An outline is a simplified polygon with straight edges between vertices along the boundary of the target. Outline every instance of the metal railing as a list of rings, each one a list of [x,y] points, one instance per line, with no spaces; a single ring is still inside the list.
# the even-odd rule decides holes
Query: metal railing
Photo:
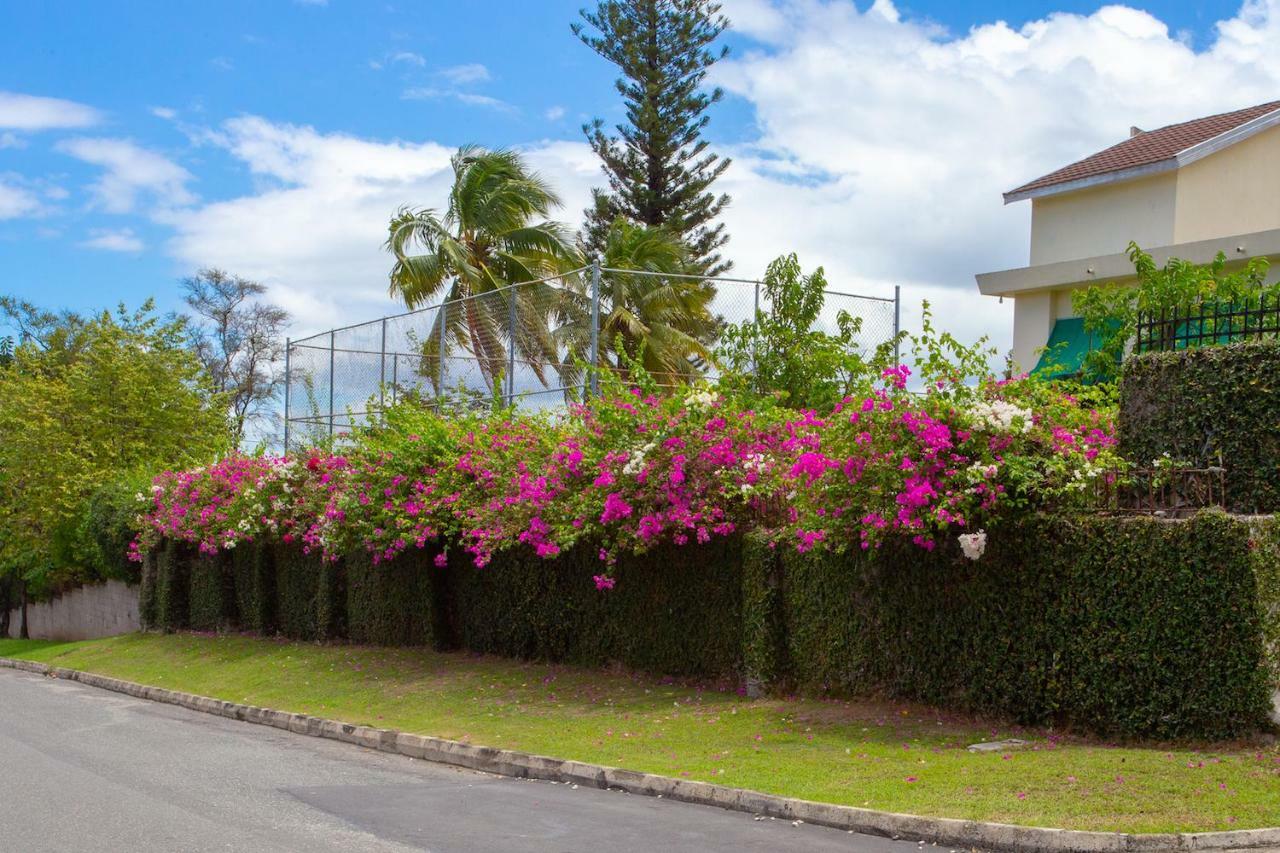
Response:
[[[1095,507],[1099,512],[1110,513],[1184,517],[1210,507],[1226,508],[1226,469],[1218,465],[1206,467],[1136,468],[1097,479],[1094,486]]]
[[[1197,305],[1139,313],[1136,325],[1135,352],[1169,351],[1280,336],[1280,297],[1263,293],[1234,302],[1202,302]]]
[[[337,328],[286,343],[284,438],[286,450],[295,441],[337,436],[387,405],[411,396],[427,404],[460,403],[553,406],[597,392],[600,370],[620,370],[630,343],[645,339],[643,365],[660,384],[674,386],[717,374],[713,354],[725,329],[769,311],[767,292],[758,280],[613,269],[595,264],[546,278],[446,300],[437,305]],[[842,310],[862,320],[858,344],[868,351],[899,336],[900,292],[896,286],[892,298],[829,291],[815,327],[835,333]]]

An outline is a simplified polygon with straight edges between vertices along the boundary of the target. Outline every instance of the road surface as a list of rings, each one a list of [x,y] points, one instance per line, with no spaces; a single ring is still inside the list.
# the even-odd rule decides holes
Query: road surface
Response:
[[[420,761],[226,719],[31,674],[0,669],[0,850],[27,853],[185,851],[378,851],[486,852],[689,851],[856,851],[863,853],[911,853],[918,845],[783,821],[754,819],[747,814],[615,792],[499,777]]]

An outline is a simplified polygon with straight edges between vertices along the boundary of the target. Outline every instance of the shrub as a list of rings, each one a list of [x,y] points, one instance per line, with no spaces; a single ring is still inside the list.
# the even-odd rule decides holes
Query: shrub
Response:
[[[1124,454],[1146,465],[1164,455],[1201,467],[1219,465],[1226,467],[1227,507],[1238,512],[1272,512],[1280,509],[1280,341],[1259,341],[1181,351],[1143,354],[1127,360],[1122,380],[1119,437]]]
[[[140,581],[139,564],[129,559],[130,545],[136,535],[138,515],[140,508],[139,494],[148,490],[150,477],[140,473],[131,473],[100,485],[89,497],[75,536],[78,561],[87,569],[86,576],[89,580],[114,579],[136,584]]]
[[[1072,297],[1073,308],[1083,318],[1086,331],[1101,338],[1101,347],[1089,353],[1084,366],[1087,375],[1094,379],[1113,380],[1129,347],[1135,343],[1139,315],[1188,317],[1207,302],[1229,305],[1250,304],[1265,297],[1275,298],[1280,292],[1280,284],[1266,282],[1269,263],[1265,258],[1253,258],[1240,269],[1228,270],[1225,256],[1221,251],[1209,265],[1199,265],[1173,257],[1162,267],[1157,267],[1153,258],[1132,241],[1127,249],[1137,277],[1136,284],[1103,283],[1075,291]],[[1229,330],[1217,327],[1215,318],[1200,322],[1200,331],[1209,341]],[[1167,331],[1173,333],[1175,323]]]
[[[990,382],[974,388],[941,377],[945,340],[923,354],[929,393],[909,394],[905,366],[885,371],[878,384],[822,413],[793,411],[703,388],[664,398],[643,387],[613,392],[565,415],[501,413],[450,418],[393,408],[384,424],[362,431],[346,456],[312,452],[288,458],[227,457],[211,467],[157,476],[137,554],[166,537],[178,538],[211,553],[255,541],[283,542],[332,559],[352,549],[369,549],[375,564],[416,548],[461,546],[482,567],[503,551],[524,548],[546,559],[591,542],[602,564],[590,578],[607,589],[617,560],[665,545],[703,544],[750,529],[763,529],[784,545],[804,550],[854,541],[869,549],[884,538],[905,535],[927,550],[957,531],[975,531],[1006,516],[1088,502],[1090,485],[1118,467],[1109,415],[1036,381]]]

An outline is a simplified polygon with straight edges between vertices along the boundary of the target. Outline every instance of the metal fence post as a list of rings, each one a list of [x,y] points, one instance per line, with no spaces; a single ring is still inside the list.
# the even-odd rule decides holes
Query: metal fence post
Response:
[[[591,371],[590,384],[591,395],[598,395],[599,391],[598,371],[599,365],[599,325],[600,303],[601,263],[599,255],[592,262],[590,347],[589,360]]]
[[[380,406],[385,408],[386,364],[385,366],[387,334],[387,319],[384,317],[381,321],[380,369]]]
[[[284,376],[284,427],[283,452],[287,455],[289,451],[290,437],[290,413],[291,394],[290,390],[291,382],[291,339],[286,338],[286,346]]]
[[[516,341],[516,331],[517,319],[516,286],[511,284],[509,299],[508,361],[506,382],[507,388],[507,401],[509,407],[514,404],[514,385]]]
[[[334,393],[335,383],[335,364],[336,342],[336,331],[330,331],[329,386],[329,435],[331,439],[334,435],[335,421],[335,397]]]
[[[753,313],[752,324],[758,324],[760,317],[760,282],[755,282],[754,287]],[[752,376],[758,375],[758,333],[752,335]]]
[[[442,402],[445,389],[447,364],[446,359],[446,343],[447,309],[448,304],[447,300],[440,303],[439,310],[439,343],[438,366],[437,401],[438,410]]]
[[[895,358],[895,365],[901,364],[900,343],[899,339],[900,329],[900,310],[901,302],[900,285],[895,285],[894,292],[894,306],[893,329],[894,348]]]

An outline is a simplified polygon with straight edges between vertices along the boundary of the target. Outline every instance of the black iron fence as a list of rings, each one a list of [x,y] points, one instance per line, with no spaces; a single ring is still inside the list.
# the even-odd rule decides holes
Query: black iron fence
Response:
[[[1135,349],[1139,353],[1177,350],[1280,336],[1280,296],[1273,294],[1261,294],[1232,302],[1202,302],[1198,305],[1163,309],[1157,312],[1140,312],[1137,319]]]

